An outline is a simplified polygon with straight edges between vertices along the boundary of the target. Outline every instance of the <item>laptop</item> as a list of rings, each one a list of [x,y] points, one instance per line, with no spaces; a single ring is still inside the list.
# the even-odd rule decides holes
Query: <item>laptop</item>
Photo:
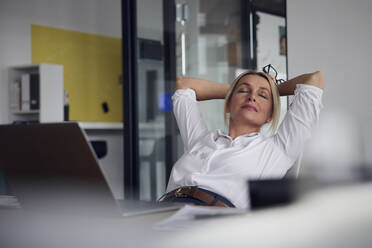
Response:
[[[106,216],[110,217],[129,216],[179,209],[183,204],[160,202],[148,202],[136,200],[126,200],[119,202],[115,200],[106,180],[99,166],[97,157],[84,131],[77,123],[71,122],[61,123],[5,125],[0,125],[0,169],[6,178],[11,194],[15,196],[23,209],[45,212],[94,216]]]

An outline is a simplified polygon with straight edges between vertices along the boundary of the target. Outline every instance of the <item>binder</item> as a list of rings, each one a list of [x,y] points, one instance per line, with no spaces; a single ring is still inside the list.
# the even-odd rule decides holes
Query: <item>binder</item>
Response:
[[[30,109],[30,74],[23,74],[21,77],[21,111],[29,111]]]
[[[30,74],[30,109],[33,110],[39,110],[40,106],[40,79],[39,81],[40,75],[38,74]]]
[[[33,73],[35,74],[23,74],[21,77],[21,86],[20,95],[21,99],[20,104],[20,110],[22,111],[39,110],[40,106],[40,78],[39,74]]]
[[[11,94],[10,109],[12,112],[16,112],[21,110],[21,97],[20,93],[21,89],[21,83],[18,79],[11,84]]]

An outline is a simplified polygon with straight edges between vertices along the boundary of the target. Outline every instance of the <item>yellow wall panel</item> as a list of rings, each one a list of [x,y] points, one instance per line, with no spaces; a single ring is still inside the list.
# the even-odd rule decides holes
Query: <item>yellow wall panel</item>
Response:
[[[122,56],[121,39],[99,35],[85,33],[37,25],[31,25],[32,49],[32,63],[36,64],[43,63],[47,63],[60,64],[64,66],[64,87],[69,95],[69,120],[96,122],[122,122],[122,87],[119,82],[119,78],[122,73]],[[103,102],[107,102],[109,110],[106,114],[102,106]]]

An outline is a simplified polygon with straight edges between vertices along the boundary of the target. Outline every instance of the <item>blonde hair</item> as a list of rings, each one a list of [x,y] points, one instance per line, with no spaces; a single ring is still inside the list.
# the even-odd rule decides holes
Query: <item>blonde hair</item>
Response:
[[[224,117],[225,125],[227,125],[227,114],[229,105],[235,89],[237,86],[241,78],[247,75],[257,75],[262,77],[266,79],[269,83],[271,89],[272,97],[272,120],[270,121],[272,134],[274,134],[278,125],[280,116],[280,97],[278,89],[275,82],[274,81],[269,75],[263,72],[260,72],[252,70],[248,70],[248,71],[242,73],[233,81],[225,98],[224,111]]]

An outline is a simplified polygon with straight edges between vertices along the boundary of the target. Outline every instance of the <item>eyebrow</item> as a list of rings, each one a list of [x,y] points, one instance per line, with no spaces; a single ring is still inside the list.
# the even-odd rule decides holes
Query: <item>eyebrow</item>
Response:
[[[238,88],[242,85],[251,86],[251,84],[249,83],[243,82],[239,84],[238,87]],[[268,91],[269,92],[271,91],[267,88],[262,86],[258,88],[261,89]]]

